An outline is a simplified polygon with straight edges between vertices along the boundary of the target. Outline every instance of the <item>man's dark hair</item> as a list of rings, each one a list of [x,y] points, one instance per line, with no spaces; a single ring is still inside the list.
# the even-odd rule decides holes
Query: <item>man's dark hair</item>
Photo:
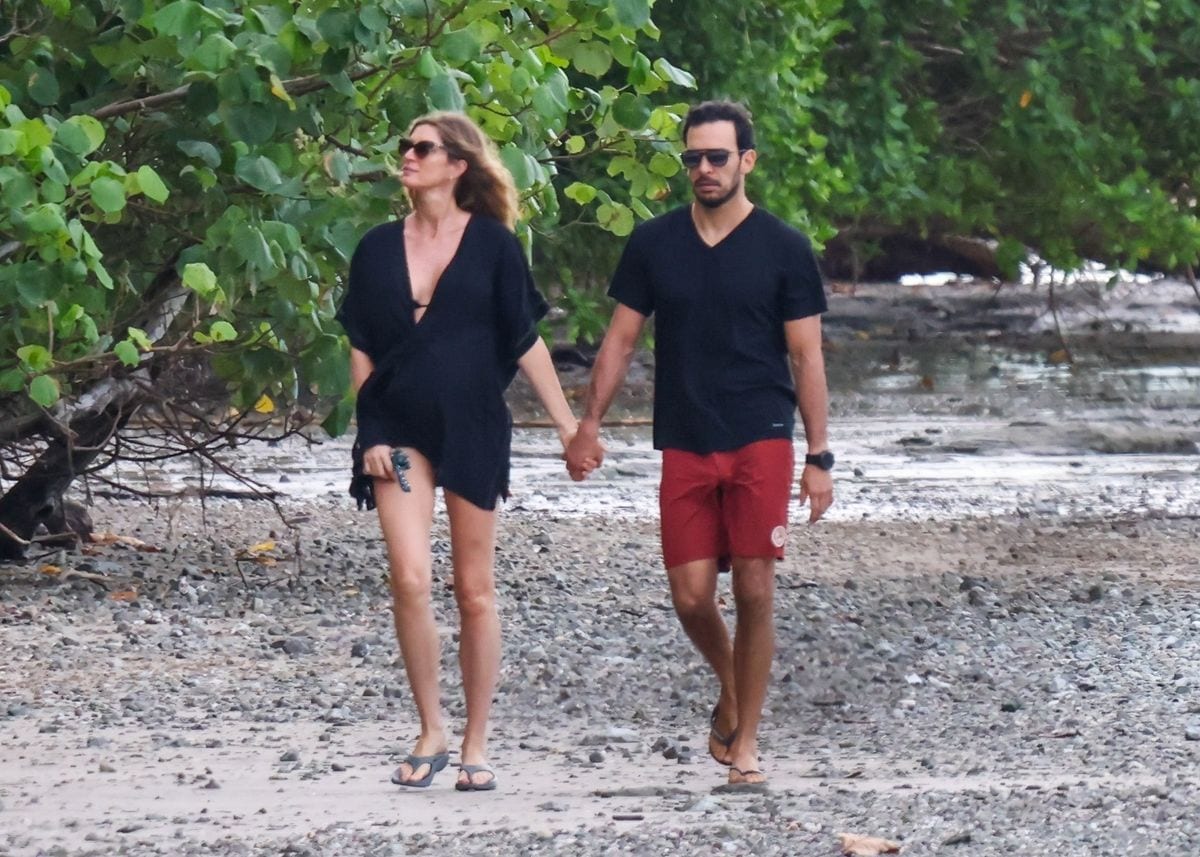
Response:
[[[736,139],[739,150],[755,149],[754,132],[750,113],[742,104],[730,101],[715,100],[700,103],[691,107],[685,117],[681,131],[681,137],[686,142],[688,131],[694,126],[721,121],[733,122],[736,132]]]

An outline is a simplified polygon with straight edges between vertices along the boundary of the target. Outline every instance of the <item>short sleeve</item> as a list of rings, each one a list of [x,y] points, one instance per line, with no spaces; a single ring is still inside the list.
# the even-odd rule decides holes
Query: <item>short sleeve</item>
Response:
[[[499,327],[499,343],[503,358],[510,362],[516,362],[532,347],[538,336],[536,324],[549,310],[548,304],[537,289],[519,241],[510,233],[505,233],[500,256],[496,282],[496,304]]]
[[[824,313],[828,309],[822,278],[809,240],[802,234],[795,232],[789,235],[783,260],[783,283],[781,299],[781,311],[784,320],[794,320]]]
[[[371,354],[368,318],[370,314],[368,288],[368,282],[365,273],[368,253],[364,248],[364,242],[360,242],[351,259],[347,290],[342,303],[335,316],[346,332],[353,347],[366,353]]]
[[[645,243],[645,230],[640,226],[631,235],[624,248],[620,259],[611,281],[608,293],[613,299],[647,317],[654,312],[654,298],[651,279],[648,275],[646,254],[643,248]]]

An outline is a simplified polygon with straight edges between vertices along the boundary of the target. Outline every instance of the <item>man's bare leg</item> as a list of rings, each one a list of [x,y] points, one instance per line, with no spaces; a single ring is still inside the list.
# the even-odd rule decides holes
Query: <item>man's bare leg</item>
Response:
[[[696,648],[712,668],[720,683],[716,730],[726,736],[733,735],[738,726],[738,702],[734,676],[734,653],[727,626],[716,602],[718,569],[716,559],[705,559],[686,563],[667,570],[674,608],[686,633]],[[709,748],[714,757],[726,764],[729,760],[729,749],[710,735]]]
[[[731,763],[729,783],[761,783],[767,780],[761,772],[758,755],[757,734],[766,697],[775,644],[774,617],[775,559],[766,558],[735,558],[733,562],[733,590],[737,615],[736,631],[733,649],[733,660],[737,702],[738,730],[730,749]]]

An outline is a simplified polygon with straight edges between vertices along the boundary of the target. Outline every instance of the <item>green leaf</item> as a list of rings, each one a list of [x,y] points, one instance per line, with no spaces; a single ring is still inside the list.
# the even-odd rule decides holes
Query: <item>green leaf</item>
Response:
[[[25,373],[18,369],[10,369],[0,373],[0,392],[9,393],[20,391],[24,387],[25,377]]]
[[[265,192],[271,191],[279,187],[283,182],[283,178],[276,164],[267,157],[259,155],[239,158],[236,165],[235,174],[239,179],[252,187]]]
[[[37,207],[26,219],[25,224],[32,232],[42,234],[63,231],[67,228],[60,205],[50,203],[46,203]]]
[[[96,179],[90,186],[92,200],[98,208],[106,213],[118,212],[124,209],[126,204],[126,197],[123,183],[111,178],[104,177]]]
[[[503,162],[513,176],[516,185],[519,190],[524,190],[532,187],[536,180],[536,163],[532,162],[532,158],[521,149],[513,144],[509,144],[501,148],[500,155]]]
[[[22,146],[24,142],[24,136],[21,132],[11,129],[4,129],[0,131],[0,156],[9,155],[17,152]]]
[[[439,52],[446,62],[458,67],[478,58],[481,46],[478,38],[471,28],[465,28],[446,33],[439,46]]]
[[[83,157],[96,149],[85,130],[78,123],[67,121],[59,125],[54,134],[55,142],[71,153]],[[72,117],[72,119],[78,119],[83,117]]]
[[[611,49],[596,42],[589,41],[579,44],[571,53],[571,60],[579,71],[597,78],[602,78],[609,70],[613,61],[613,55]]]
[[[614,0],[610,4],[618,22],[625,26],[633,28],[641,28],[650,22],[650,0]]]
[[[153,27],[161,34],[179,38],[193,35],[199,26],[199,14],[198,4],[191,0],[177,0],[162,7],[152,18]]]
[[[138,365],[140,358],[138,350],[134,344],[127,340],[122,340],[114,345],[112,351],[124,365],[131,367]]]
[[[457,81],[449,74],[444,72],[434,76],[425,92],[430,105],[433,109],[460,112],[465,108],[465,102]]]
[[[564,194],[570,199],[581,205],[586,205],[595,199],[597,191],[595,187],[589,184],[579,182],[575,182],[564,189]]]
[[[50,368],[52,361],[52,355],[43,345],[25,345],[16,350],[17,358],[32,372],[43,372]]]
[[[356,406],[353,398],[348,396],[339,401],[322,423],[324,430],[332,437],[338,437],[345,433],[355,412]]]
[[[136,174],[142,193],[151,200],[160,203],[165,202],[169,196],[169,191],[155,170],[147,165],[142,165],[138,170]]]
[[[178,148],[190,157],[200,160],[207,165],[215,169],[221,166],[221,155],[217,148],[209,142],[194,140],[183,140],[176,144]]]
[[[0,202],[12,209],[19,209],[32,203],[37,199],[37,190],[31,178],[25,172],[18,172],[10,168],[1,168],[0,173]]]
[[[29,394],[31,399],[44,408],[52,406],[60,398],[60,388],[57,380],[46,374],[33,379],[30,385]]]
[[[129,340],[135,343],[140,349],[147,350],[153,348],[153,343],[145,332],[139,328],[133,327],[128,327],[127,330]]]
[[[206,263],[189,263],[185,265],[182,277],[182,281],[185,286],[204,298],[209,297],[217,288],[217,280],[215,274]]]
[[[572,135],[567,140],[565,145],[566,151],[570,154],[577,154],[583,151],[586,146],[586,142],[583,136],[577,135]]]
[[[59,84],[53,72],[43,68],[38,68],[31,75],[27,82],[27,92],[33,101],[42,106],[49,106],[54,104],[59,100],[60,94]]]
[[[652,107],[646,97],[623,91],[618,97],[613,106],[613,117],[625,128],[632,130],[639,130],[644,127],[650,117]]]
[[[671,177],[677,174],[681,168],[681,164],[677,157],[663,152],[656,152],[651,158],[648,167],[652,173],[665,177]]]
[[[661,78],[682,87],[693,89],[697,86],[695,77],[691,74],[674,66],[664,58],[657,58],[653,64],[654,72]]]
[[[560,70],[554,69],[533,94],[532,103],[539,116],[545,120],[549,125],[554,126],[565,119],[568,108],[568,95],[569,85],[566,75]]]
[[[228,321],[220,320],[213,323],[210,329],[209,334],[213,342],[230,342],[236,340],[238,335],[236,330]]]

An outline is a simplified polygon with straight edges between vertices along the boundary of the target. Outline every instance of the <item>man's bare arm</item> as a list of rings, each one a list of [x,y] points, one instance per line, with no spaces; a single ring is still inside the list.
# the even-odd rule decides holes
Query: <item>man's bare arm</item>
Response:
[[[822,346],[821,323],[819,314],[800,319],[785,322],[785,334],[798,407],[805,432],[808,453],[812,454],[828,450],[828,390]],[[813,465],[804,465],[800,482],[800,502],[810,501],[810,522],[818,521],[834,500],[831,474]]]
[[[603,461],[604,448],[599,439],[600,424],[624,381],[638,341],[646,321],[646,316],[622,304],[618,303],[593,367],[583,417],[580,421],[578,430],[567,451],[567,465],[573,479],[580,480]]]

